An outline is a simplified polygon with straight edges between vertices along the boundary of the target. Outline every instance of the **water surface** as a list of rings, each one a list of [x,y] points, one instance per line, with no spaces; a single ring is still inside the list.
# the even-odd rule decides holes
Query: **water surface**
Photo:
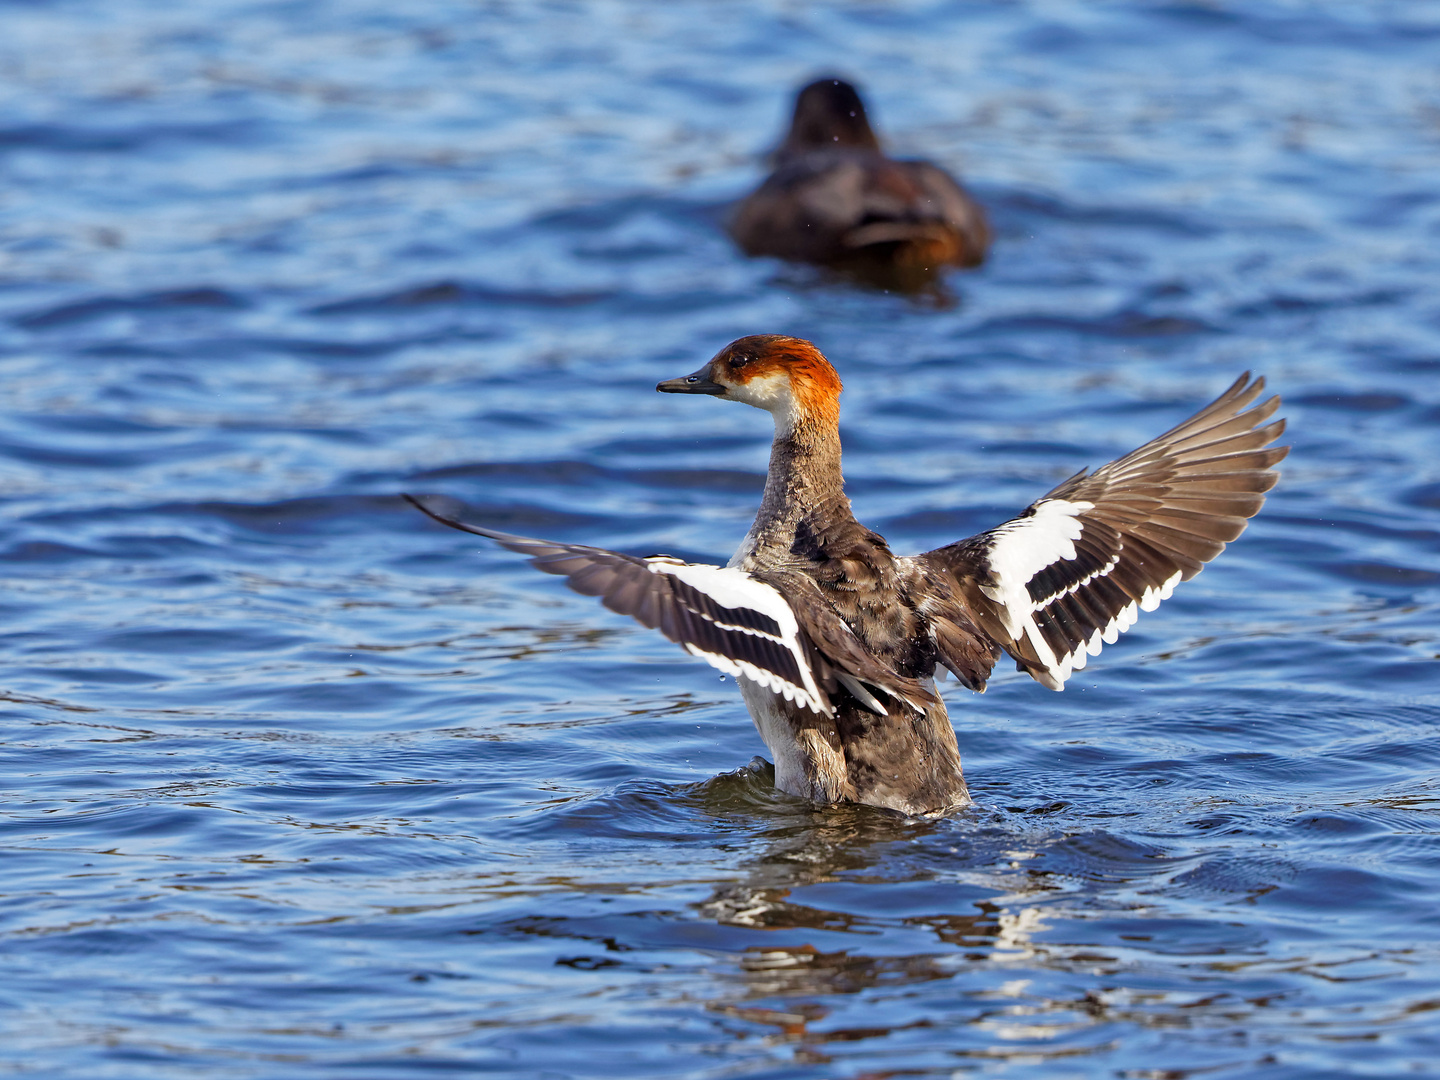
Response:
[[[0,571],[3,577],[0,1066],[20,1076],[253,1078],[476,1075],[522,1078],[1389,1077],[1429,1073],[1440,1054],[1440,313],[1439,8],[1432,4],[1150,3],[740,3],[60,3],[0,7]],[[746,530],[763,482],[769,419],[752,410],[652,393],[736,336],[757,331],[813,337],[842,371],[847,474],[857,513],[904,552],[934,547],[998,523],[1081,465],[1097,465],[1169,427],[1251,368],[1285,396],[1294,449],[1271,501],[1239,543],[1056,695],[1009,671],[981,698],[946,685],[977,806],[944,821],[913,822],[864,808],[819,809],[774,793],[734,683],[481,540],[437,528],[398,500],[401,490],[446,492],[503,530],[723,561]],[[986,267],[951,279],[952,303],[910,301],[735,253],[720,230],[728,205],[756,181],[796,84],[824,69],[860,79],[890,145],[959,171],[991,210],[999,237]]]

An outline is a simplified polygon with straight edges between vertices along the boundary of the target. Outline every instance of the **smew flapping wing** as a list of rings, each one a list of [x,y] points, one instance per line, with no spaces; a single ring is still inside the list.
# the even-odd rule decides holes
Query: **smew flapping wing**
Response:
[[[1251,380],[1247,372],[1212,404],[1151,442],[1093,472],[1082,471],[1053,489],[1018,517],[994,529],[919,557],[952,576],[981,628],[1039,682],[1054,690],[1135,622],[1138,612],[1153,610],[1182,581],[1192,577],[1241,533],[1279,477],[1273,469],[1289,448],[1268,446],[1284,431],[1284,420],[1266,423],[1281,403],[1275,396],[1245,411],[1264,390],[1264,378]]]

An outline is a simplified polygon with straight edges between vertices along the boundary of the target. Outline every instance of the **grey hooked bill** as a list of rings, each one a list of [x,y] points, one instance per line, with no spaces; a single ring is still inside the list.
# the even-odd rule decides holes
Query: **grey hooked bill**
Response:
[[[723,395],[727,389],[711,379],[711,366],[707,365],[691,375],[659,382],[656,388],[658,392],[715,395]]]

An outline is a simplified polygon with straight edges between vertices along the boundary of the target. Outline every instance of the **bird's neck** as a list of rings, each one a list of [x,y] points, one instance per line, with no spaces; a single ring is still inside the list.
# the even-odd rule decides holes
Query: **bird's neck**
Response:
[[[762,503],[745,545],[746,561],[772,567],[790,561],[795,537],[802,523],[829,524],[852,517],[850,505],[844,493],[838,423],[803,420],[795,424],[778,416]]]

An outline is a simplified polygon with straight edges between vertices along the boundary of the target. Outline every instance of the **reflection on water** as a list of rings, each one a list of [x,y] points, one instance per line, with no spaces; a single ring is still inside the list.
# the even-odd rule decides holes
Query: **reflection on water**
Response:
[[[1172,3],[503,5],[143,5],[123,2],[6,8],[0,52],[8,119],[0,127],[0,544],[3,585],[0,1064],[16,1074],[97,1077],[408,1077],[445,1071],[521,1078],[1310,1077],[1423,1075],[1440,1057],[1436,837],[1440,798],[1440,473],[1436,472],[1440,114],[1429,9]],[[774,793],[734,683],[481,541],[427,526],[397,495],[417,488],[457,496],[502,530],[722,562],[753,519],[769,445],[764,416],[733,408],[695,413],[652,387],[755,331],[815,338],[842,371],[846,470],[857,513],[903,551],[925,550],[995,525],[1081,466],[1099,464],[1169,427],[1250,368],[1284,396],[1294,448],[1271,500],[1244,538],[1058,695],[1003,673],[981,697],[944,685],[977,807],[942,822],[913,822],[861,808],[818,809]],[[865,84],[895,154],[930,157],[967,180],[996,226],[992,258],[933,296],[903,297],[737,252],[722,228],[803,80],[841,63]]]

